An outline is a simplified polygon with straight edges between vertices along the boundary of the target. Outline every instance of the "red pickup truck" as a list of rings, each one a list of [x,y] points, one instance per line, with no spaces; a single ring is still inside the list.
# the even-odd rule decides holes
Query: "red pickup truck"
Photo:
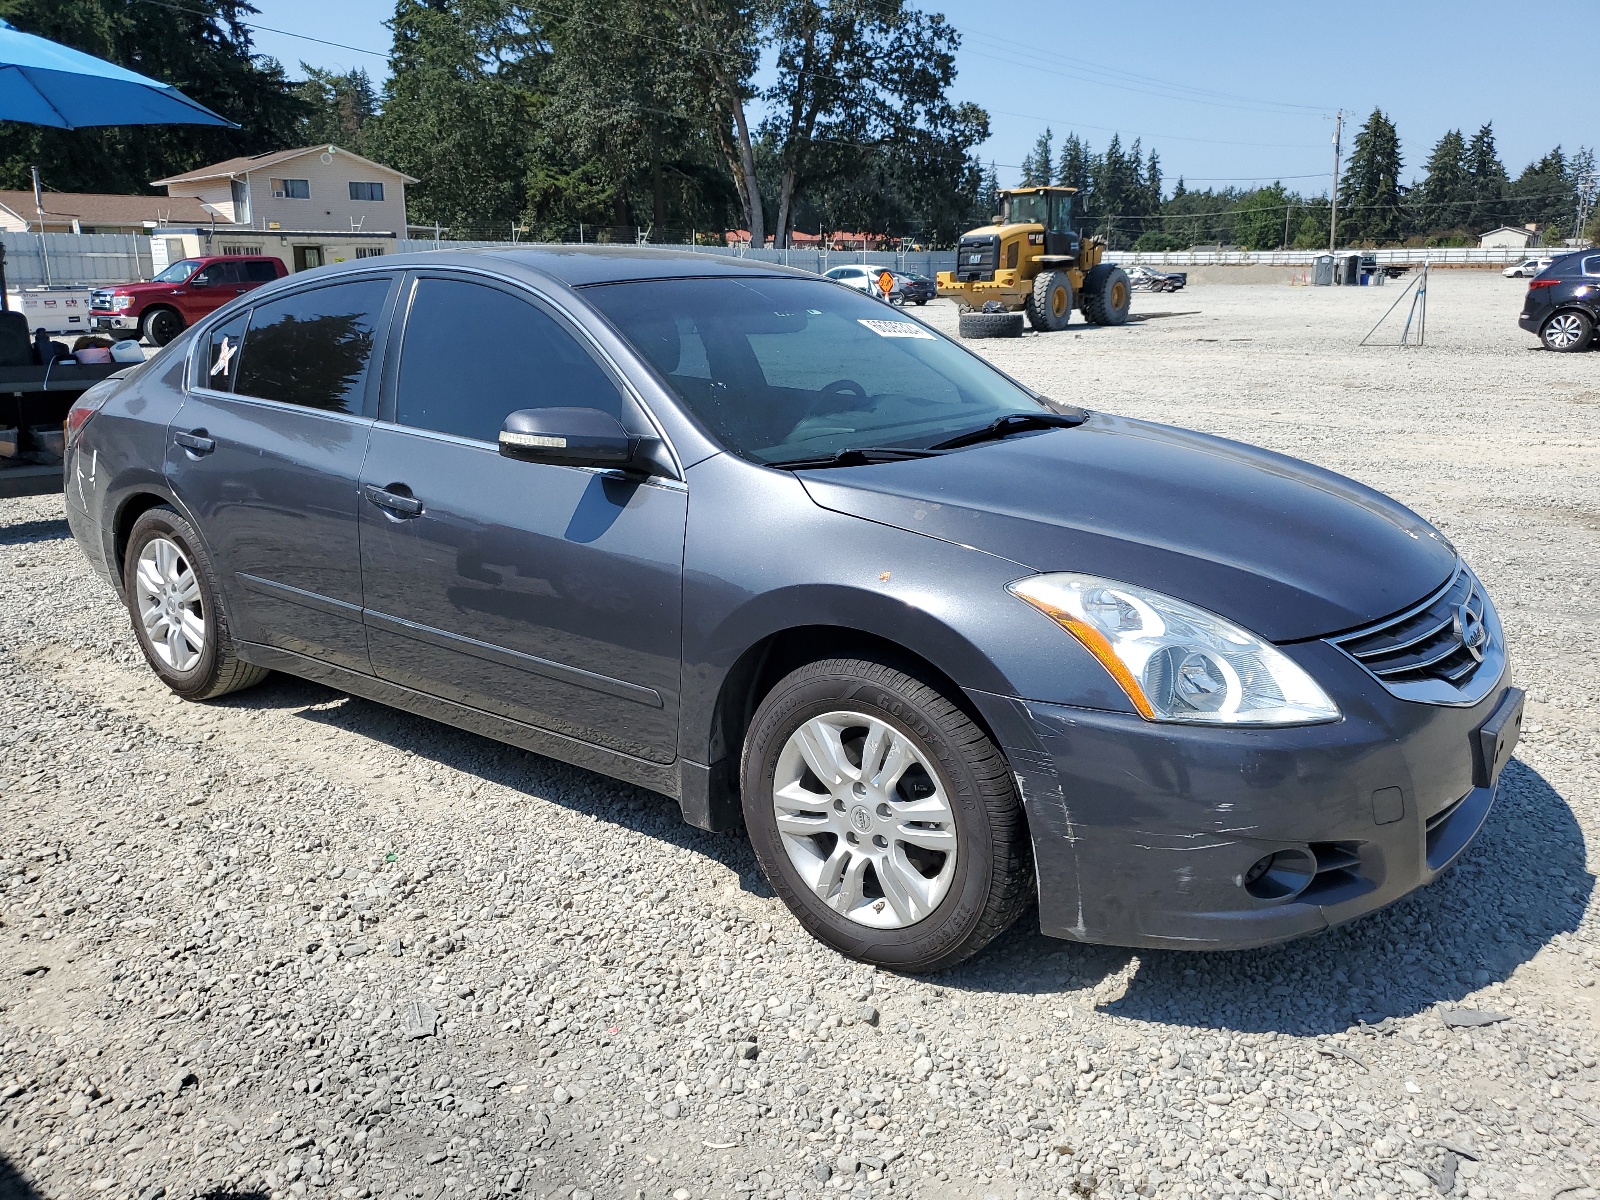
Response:
[[[136,332],[153,346],[164,346],[190,325],[238,295],[289,274],[281,260],[266,256],[208,256],[178,260],[146,283],[128,284],[94,290],[91,297],[90,324],[95,329],[132,334]]]

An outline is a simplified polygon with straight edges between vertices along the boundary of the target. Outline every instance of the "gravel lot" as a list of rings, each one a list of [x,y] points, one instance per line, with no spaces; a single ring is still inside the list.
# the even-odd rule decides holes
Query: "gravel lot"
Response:
[[[1396,494],[1455,538],[1496,596],[1531,704],[1527,734],[1484,834],[1452,874],[1380,915],[1291,946],[1232,954],[1135,953],[1046,941],[1025,920],[976,960],[940,978],[900,978],[843,961],[802,936],[762,882],[742,839],[690,830],[659,796],[283,677],[210,706],[184,704],[160,690],[138,656],[123,612],[81,563],[55,497],[0,504],[0,1149],[0,1194],[52,1196],[518,1196],[586,1200],[1188,1196],[1595,1197],[1600,1129],[1596,922],[1588,842],[1600,829],[1600,355],[1551,355],[1514,327],[1522,285],[1490,274],[1445,274],[1434,280],[1427,349],[1355,348],[1397,290],[1198,285],[1175,296],[1136,296],[1136,323],[981,345],[998,363],[1059,398],[1218,432],[1300,455]],[[938,303],[918,315],[949,328],[955,311]]]

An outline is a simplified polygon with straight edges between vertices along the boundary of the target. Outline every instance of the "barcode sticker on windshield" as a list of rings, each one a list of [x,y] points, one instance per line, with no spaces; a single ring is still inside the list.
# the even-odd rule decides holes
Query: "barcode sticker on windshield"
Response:
[[[903,338],[935,340],[934,335],[920,325],[911,321],[893,320],[859,319],[859,323],[881,336],[887,338]]]

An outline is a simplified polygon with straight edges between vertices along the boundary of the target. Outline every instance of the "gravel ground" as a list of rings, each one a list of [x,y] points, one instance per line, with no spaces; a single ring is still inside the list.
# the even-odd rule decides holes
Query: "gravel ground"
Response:
[[[1436,278],[1426,350],[1355,348],[1397,291],[1201,285],[1174,296],[1137,296],[1135,324],[982,344],[996,361],[1054,396],[1264,443],[1358,477],[1407,501],[1454,537],[1497,597],[1531,709],[1526,736],[1483,835],[1453,873],[1381,914],[1288,947],[1215,955],[1089,948],[1042,939],[1026,919],[972,963],[937,978],[901,978],[846,962],[806,939],[770,894],[740,838],[690,830],[661,797],[284,677],[216,704],[188,705],[165,694],[141,664],[122,612],[80,561],[55,498],[0,502],[0,815],[0,1190],[51,1197],[525,1196],[566,1200],[792,1200],[908,1198],[1595,1196],[1600,1115],[1595,913],[1587,845],[1599,822],[1600,355],[1550,355],[1514,327],[1521,286],[1493,275]],[[937,303],[918,315],[952,327],[954,310]]]

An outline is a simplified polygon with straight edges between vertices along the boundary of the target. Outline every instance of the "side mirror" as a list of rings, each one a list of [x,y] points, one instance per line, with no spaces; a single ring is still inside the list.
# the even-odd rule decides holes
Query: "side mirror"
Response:
[[[653,452],[659,445],[656,439],[631,435],[616,418],[598,409],[573,407],[517,410],[506,417],[498,441],[501,455],[526,461],[575,466],[610,467],[649,473],[656,471]]]

